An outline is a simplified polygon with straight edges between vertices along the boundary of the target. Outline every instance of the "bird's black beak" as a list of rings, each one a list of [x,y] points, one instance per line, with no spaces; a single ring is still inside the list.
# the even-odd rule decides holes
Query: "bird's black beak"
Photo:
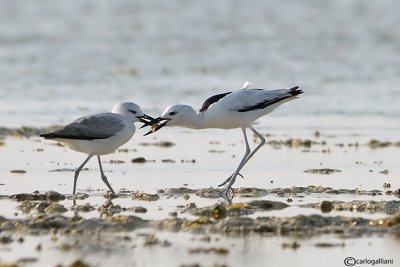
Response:
[[[155,124],[159,124],[157,123],[160,122],[160,117],[156,118],[153,118],[149,116],[146,116],[148,117],[144,119],[143,121],[141,120],[144,124],[139,128],[141,129],[145,127],[150,126],[151,126]],[[148,119],[147,122],[145,119]]]
[[[136,116],[140,121],[140,122],[144,123],[145,126],[147,124],[150,123],[155,120],[154,118],[146,114],[142,115],[144,116]],[[141,128],[144,127],[143,125]]]
[[[161,118],[159,117],[155,119],[147,125],[146,126],[152,125],[151,126],[151,130],[145,134],[143,135],[145,136],[153,133],[157,131],[166,125],[171,119],[167,118]],[[142,128],[144,127],[143,125]]]

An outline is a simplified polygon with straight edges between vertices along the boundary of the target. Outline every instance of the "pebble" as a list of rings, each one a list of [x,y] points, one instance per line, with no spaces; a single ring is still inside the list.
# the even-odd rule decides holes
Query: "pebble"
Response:
[[[334,207],[333,206],[331,202],[329,201],[321,201],[319,205],[319,209],[324,213],[328,213],[332,211]]]
[[[131,163],[144,163],[148,161],[143,157],[138,157],[133,159],[132,158]]]
[[[28,171],[22,170],[11,170],[10,173],[17,174],[24,174]]]

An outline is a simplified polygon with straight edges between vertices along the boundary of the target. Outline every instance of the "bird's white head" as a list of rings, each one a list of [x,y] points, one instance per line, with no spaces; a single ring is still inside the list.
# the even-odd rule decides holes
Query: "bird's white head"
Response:
[[[177,126],[189,128],[199,129],[200,121],[197,113],[191,106],[185,105],[171,105],[166,108],[163,112],[161,116],[155,119],[151,120],[143,126],[151,126],[151,130],[144,135],[147,135],[153,133],[157,131],[165,126]]]
[[[143,113],[141,109],[137,104],[130,102],[123,102],[118,104],[117,104],[113,107],[112,112],[113,113],[121,114],[122,115],[130,119],[134,122],[143,122],[143,118],[147,117],[147,115]]]
[[[191,126],[195,123],[197,113],[196,112],[191,106],[185,105],[172,105],[167,107],[159,118],[162,120],[167,121],[166,126],[178,126],[192,128]]]

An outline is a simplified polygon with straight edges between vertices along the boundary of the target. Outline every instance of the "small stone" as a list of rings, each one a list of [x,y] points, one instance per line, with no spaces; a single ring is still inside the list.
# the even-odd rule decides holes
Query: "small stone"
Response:
[[[147,211],[147,209],[143,207],[138,206],[140,207],[135,207],[131,210],[133,210],[133,212],[138,213],[146,213]]]
[[[11,170],[10,173],[17,174],[24,174],[28,171],[23,170],[19,170],[15,169],[17,170]]]
[[[9,236],[4,236],[0,237],[0,243],[3,244],[8,244],[13,242],[13,239]]]
[[[133,159],[132,158],[131,163],[145,163],[147,160],[143,157],[138,157]]]
[[[343,243],[335,243],[319,242],[321,243],[316,243],[315,245],[316,247],[325,248],[336,247],[341,246],[339,247],[343,247],[346,245]]]
[[[320,210],[324,213],[328,213],[332,211],[333,207],[332,203],[329,201],[322,201],[319,206]]]

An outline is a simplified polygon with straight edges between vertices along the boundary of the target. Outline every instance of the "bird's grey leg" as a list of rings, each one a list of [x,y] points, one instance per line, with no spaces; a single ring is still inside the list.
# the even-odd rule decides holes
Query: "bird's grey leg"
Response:
[[[251,150],[247,139],[246,128],[242,128],[242,130],[244,137],[246,148],[245,153],[242,159],[233,175],[230,178],[227,187],[221,192],[226,196],[230,190],[232,190],[232,188],[231,188],[234,183],[239,172],[242,167],[246,162],[246,160]]]
[[[244,166],[261,147],[266,143],[266,139],[258,132],[252,127],[249,128],[253,131],[253,132],[260,140],[260,142],[254,150],[250,153],[246,159],[245,163],[241,167],[240,169],[244,167]]]
[[[76,191],[76,185],[79,174],[82,169],[93,156],[93,154],[90,154],[82,164],[75,170],[74,177],[73,194],[74,195]]]
[[[256,136],[260,139],[260,143],[257,146],[247,157],[245,161],[241,166],[240,164],[238,170],[240,171],[255,153],[266,143],[266,139],[258,132],[252,127],[250,127],[250,128]],[[224,185],[229,182],[234,174],[231,175],[231,176],[227,178],[224,182],[217,186],[219,186],[220,187]],[[237,176],[238,175],[241,176],[243,179],[243,176],[238,172]]]
[[[240,171],[245,165],[254,155],[266,142],[266,139],[258,132],[252,127],[250,127],[250,128],[256,136],[260,139],[260,143],[255,147],[247,157],[244,163],[240,165],[239,164],[238,171]]]
[[[234,173],[232,173],[224,182],[218,185],[218,187],[220,187],[228,183],[231,179]],[[243,174],[242,176],[240,173],[237,174],[243,178]]]
[[[103,170],[100,157],[101,156],[97,156],[100,169],[101,175],[102,180],[113,194],[115,194],[114,190],[113,190],[108,181],[107,178],[104,173]]]

